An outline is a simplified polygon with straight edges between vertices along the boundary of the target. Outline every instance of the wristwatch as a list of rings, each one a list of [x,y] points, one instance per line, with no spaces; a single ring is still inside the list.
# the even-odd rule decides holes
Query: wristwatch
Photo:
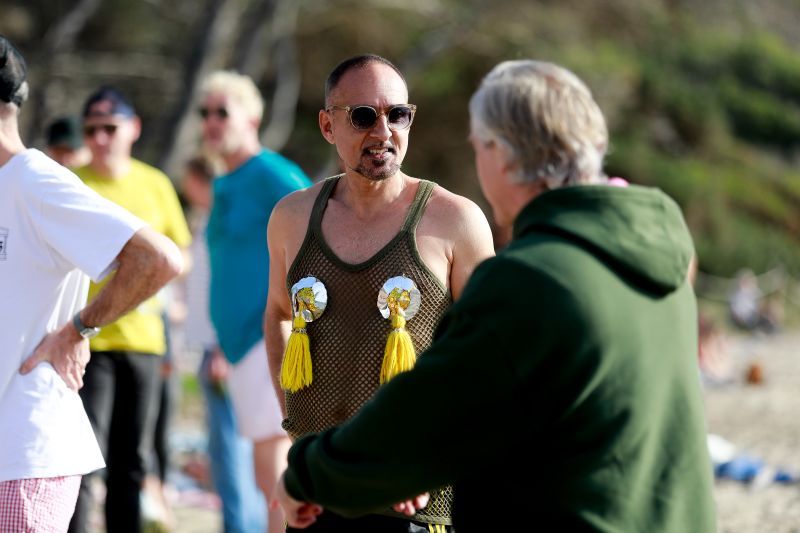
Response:
[[[101,329],[100,327],[90,327],[83,324],[80,318],[80,311],[73,316],[72,322],[73,325],[81,337],[85,339],[90,339],[98,335]]]

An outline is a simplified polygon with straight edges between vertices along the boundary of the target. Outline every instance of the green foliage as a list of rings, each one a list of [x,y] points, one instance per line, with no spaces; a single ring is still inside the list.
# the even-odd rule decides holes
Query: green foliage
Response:
[[[747,155],[725,160],[719,159],[711,161],[688,155],[679,158],[661,152],[639,138],[621,137],[614,140],[614,150],[608,159],[608,172],[629,177],[633,182],[660,187],[681,205],[693,234],[702,270],[719,275],[731,275],[746,265],[759,272],[781,264],[791,272],[800,272],[800,248],[797,243],[800,220],[796,207],[800,201],[797,185],[800,181],[797,175],[792,177],[793,186],[783,186],[787,176],[773,174],[774,170],[766,163],[759,173],[756,162],[747,163]]]
[[[780,264],[792,272],[800,272],[800,255],[796,250],[796,238],[784,232],[779,231],[745,215],[731,217],[726,214],[717,214],[709,231],[695,234],[695,243],[700,261],[700,268],[724,276],[732,276],[745,265],[757,272],[764,272]]]
[[[692,131],[694,127],[705,122],[710,115],[721,111],[738,137],[754,142],[786,149],[796,146],[800,140],[800,69],[796,53],[774,35],[757,32],[741,39],[729,34],[721,33],[690,25],[685,39],[665,41],[668,37],[663,34],[655,39],[647,59],[643,60],[645,74],[643,88],[648,102],[664,109],[682,129]]]
[[[656,32],[629,56],[635,85],[627,113],[616,127],[608,163],[609,173],[626,176],[637,182],[661,187],[681,204],[694,235],[702,269],[721,275],[730,275],[746,265],[758,272],[781,264],[794,274],[800,274],[800,216],[796,207],[800,201],[800,178],[790,159],[800,145],[800,66],[795,51],[774,35],[755,32],[743,39],[732,33],[710,30],[691,22],[683,25],[680,38],[663,31]]]
[[[758,33],[740,42],[732,51],[729,58],[729,64],[733,73],[742,83],[787,99],[796,99],[800,93],[800,62],[798,62],[797,53],[774,35],[762,33]]]
[[[785,149],[792,148],[800,143],[800,107],[789,101],[784,100],[774,93],[762,89],[748,88],[733,80],[729,79],[720,84],[719,94],[725,106],[729,118],[735,132],[741,138]],[[795,97],[800,98],[800,90]]]

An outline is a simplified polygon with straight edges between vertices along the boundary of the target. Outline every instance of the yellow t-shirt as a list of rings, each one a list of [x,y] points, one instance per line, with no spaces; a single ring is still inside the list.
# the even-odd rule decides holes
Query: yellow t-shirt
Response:
[[[182,249],[191,243],[191,236],[175,191],[168,177],[159,170],[134,159],[129,174],[116,179],[109,179],[101,177],[87,166],[77,169],[76,174],[91,188],[104,197],[116,203],[145,221],[155,230],[169,237]],[[166,349],[165,334],[161,316],[163,307],[157,295],[145,301],[132,311],[111,324],[104,326],[99,335],[91,340],[90,346],[93,351],[108,351],[112,350],[133,351],[163,355]],[[88,299],[92,299],[114,274],[100,282],[91,284]]]

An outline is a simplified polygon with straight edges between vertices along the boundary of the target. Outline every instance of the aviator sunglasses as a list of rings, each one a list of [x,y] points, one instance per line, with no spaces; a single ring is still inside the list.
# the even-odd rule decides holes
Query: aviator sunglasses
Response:
[[[407,129],[412,123],[416,109],[416,106],[412,104],[399,104],[390,106],[384,111],[380,112],[373,107],[365,105],[351,106],[346,106],[332,105],[327,107],[326,111],[336,110],[337,109],[346,111],[350,122],[354,129],[359,130],[366,130],[370,129],[374,126],[381,115],[386,115],[389,129],[394,130],[400,130]]]

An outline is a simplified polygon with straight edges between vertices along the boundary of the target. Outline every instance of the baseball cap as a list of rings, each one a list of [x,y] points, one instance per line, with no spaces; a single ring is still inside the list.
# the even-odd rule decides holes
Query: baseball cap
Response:
[[[98,89],[88,97],[84,105],[83,112],[83,118],[94,117],[119,116],[128,118],[136,116],[136,114],[132,104],[120,91],[113,87],[107,86],[103,86]]]
[[[63,146],[74,150],[80,148],[83,144],[81,125],[80,120],[75,116],[65,116],[57,119],[52,122],[47,129],[46,136],[48,146]]]
[[[26,81],[27,67],[24,59],[18,50],[4,37],[0,34],[0,100],[9,103],[13,103],[19,106],[24,102],[28,94],[28,87]]]

